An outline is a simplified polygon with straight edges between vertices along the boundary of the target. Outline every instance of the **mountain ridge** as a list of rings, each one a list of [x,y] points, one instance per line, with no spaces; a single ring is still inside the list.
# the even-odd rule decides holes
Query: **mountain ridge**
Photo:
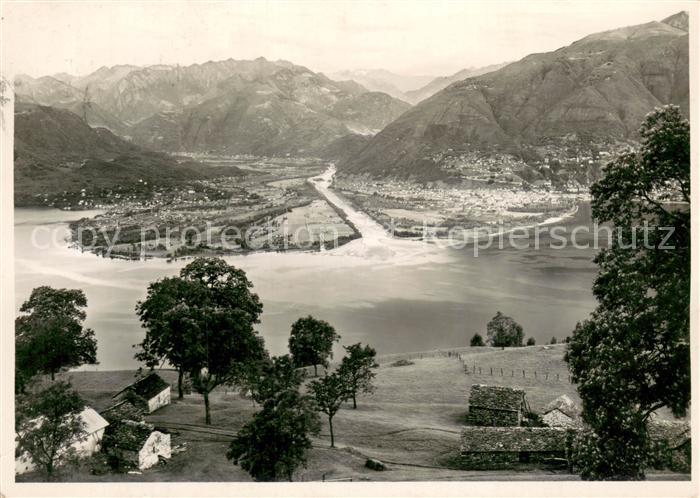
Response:
[[[78,115],[65,109],[29,103],[17,102],[15,108],[14,169],[15,206],[46,205],[49,200],[67,196],[80,197],[86,191],[97,196],[102,190],[140,188],[146,185],[171,185],[208,177],[199,164],[143,149],[118,137],[105,128],[91,128]],[[235,168],[218,171],[232,176],[241,173]]]
[[[32,78],[23,76],[16,81],[17,100],[69,109],[87,118],[88,124],[105,127],[143,146],[170,152],[198,152],[215,150],[219,152],[268,155],[303,155],[316,153],[338,138],[349,133],[374,134],[409,108],[408,104],[383,93],[372,92],[353,81],[335,82],[322,74],[284,60],[272,61],[261,58],[239,61],[230,59],[186,66],[149,66],[141,68],[127,65],[102,67],[86,76],[57,75],[62,81],[53,77]],[[72,84],[86,86],[76,89]]]
[[[498,70],[456,82],[410,109],[369,141],[359,154],[340,163],[339,170],[344,173],[367,173],[378,176],[413,176],[425,179],[438,179],[449,175],[441,169],[440,156],[446,150],[475,150],[509,152],[524,157],[532,147],[552,143],[585,143],[633,139],[644,116],[656,106],[671,103],[677,104],[687,113],[689,103],[688,70],[688,32],[668,24],[653,22],[593,34],[552,52],[529,55]]]

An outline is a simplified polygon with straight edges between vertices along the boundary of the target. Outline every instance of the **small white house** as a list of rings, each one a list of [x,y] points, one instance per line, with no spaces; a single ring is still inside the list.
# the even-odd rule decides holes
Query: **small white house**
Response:
[[[74,442],[71,446],[75,448],[79,457],[87,457],[99,451],[101,442],[104,435],[105,429],[109,424],[100,414],[90,407],[85,407],[79,416],[83,423],[86,437]],[[16,474],[22,474],[34,470],[36,467],[27,453],[16,456],[15,462],[15,470]]]
[[[138,405],[145,409],[147,413],[151,413],[164,406],[169,404],[171,400],[171,385],[165,382],[157,373],[153,372],[145,377],[128,386],[112,397],[114,398],[127,399]]]
[[[577,428],[581,426],[578,407],[570,397],[564,394],[553,400],[545,407],[544,414],[542,418],[544,423],[550,427]]]
[[[170,434],[165,434],[158,431],[153,431],[144,443],[139,451],[138,460],[139,469],[142,470],[149,468],[158,463],[160,456],[167,459],[171,458],[171,438]]]

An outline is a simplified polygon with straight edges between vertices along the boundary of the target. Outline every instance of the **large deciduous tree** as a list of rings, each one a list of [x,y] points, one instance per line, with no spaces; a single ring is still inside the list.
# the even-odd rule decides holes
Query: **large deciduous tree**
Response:
[[[319,364],[327,368],[329,358],[332,358],[332,353],[333,343],[338,341],[340,337],[335,330],[328,322],[316,319],[311,316],[298,319],[292,326],[289,342],[289,350],[297,367],[314,366],[314,376],[318,375],[317,368]]]
[[[262,408],[238,433],[228,449],[227,457],[250,473],[253,478],[259,481],[273,481],[283,478],[291,481],[295,470],[306,462],[306,453],[311,447],[311,435],[317,434],[320,428],[319,418],[311,398],[300,394],[299,390],[303,377],[303,373],[295,369],[289,356],[273,358],[263,364],[257,385],[253,389],[254,398],[262,404]]]
[[[173,277],[160,280],[149,285],[146,299],[137,303],[136,312],[146,332],[144,340],[138,345],[140,349],[134,357],[152,368],[166,360],[178,371],[178,398],[183,398],[183,377],[187,371],[191,350],[196,340],[199,324],[193,315],[195,311],[192,304],[201,302],[205,289],[196,282],[186,280],[180,277]]]
[[[499,310],[497,313],[487,325],[487,336],[488,340],[492,346],[504,348],[514,346],[522,346],[523,342],[524,334],[522,327],[512,318],[503,314]]]
[[[344,346],[346,353],[338,369],[338,372],[345,384],[350,397],[353,403],[353,409],[357,408],[356,396],[360,393],[370,393],[374,391],[373,380],[376,374],[372,371],[379,366],[376,361],[376,351],[368,345],[363,347],[360,342],[349,346]]]
[[[24,302],[20,309],[23,314],[15,319],[16,370],[18,374],[17,390],[22,391],[29,378],[38,373],[50,375],[52,380],[61,369],[75,367],[85,364],[97,364],[97,346],[94,331],[82,326],[86,316],[84,309],[88,304],[83,290],[71,289],[56,289],[46,286],[34,288],[28,300]]]
[[[568,347],[569,366],[583,402],[583,418],[593,432],[581,440],[579,466],[585,479],[642,479],[649,460],[650,446],[645,423],[652,412],[665,406],[678,416],[686,413],[690,399],[689,307],[690,303],[690,171],[689,126],[677,107],[669,106],[650,113],[640,129],[641,147],[639,151],[623,154],[606,166],[603,178],[591,188],[593,214],[597,221],[611,223],[616,232],[608,248],[601,251],[595,260],[600,269],[592,290],[599,304],[588,320],[577,325]]]
[[[50,480],[55,479],[57,468],[76,459],[78,455],[73,444],[86,439],[85,425],[80,416],[85,404],[78,394],[71,390],[70,384],[58,381],[39,391],[18,397],[16,411],[16,430],[17,452],[30,458],[34,465]]]
[[[274,398],[279,393],[291,390],[298,390],[302,383],[305,377],[305,372],[295,367],[290,355],[283,355],[270,358],[261,362],[259,368],[254,371],[251,379],[250,386],[253,399],[258,403],[263,404],[270,399]]]
[[[181,270],[179,277],[151,285],[147,299],[136,307],[147,328],[147,335],[142,345],[142,358],[151,363],[161,357],[171,362],[182,372],[186,372],[191,376],[194,389],[203,395],[205,407],[205,423],[211,424],[209,393],[218,386],[243,380],[251,367],[266,357],[263,340],[254,329],[262,312],[262,305],[257,295],[251,291],[252,285],[243,271],[227,264],[221,258],[197,258]],[[169,292],[173,293],[173,299],[166,297]]]

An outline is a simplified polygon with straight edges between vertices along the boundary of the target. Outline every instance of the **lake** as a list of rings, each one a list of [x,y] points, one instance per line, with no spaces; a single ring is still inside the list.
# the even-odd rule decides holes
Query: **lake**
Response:
[[[522,324],[526,337],[534,336],[538,343],[548,342],[553,335],[561,339],[570,334],[577,322],[586,318],[596,305],[590,289],[596,273],[593,249],[552,249],[544,235],[539,249],[482,249],[476,258],[472,247],[457,249],[388,237],[360,212],[347,214],[366,237],[324,253],[262,253],[224,258],[230,263],[246,271],[265,307],[259,329],[272,355],[285,353],[291,324],[301,316],[311,315],[329,321],[342,336],[341,344],[369,343],[381,354],[466,346],[475,331],[485,335],[486,323],[500,310]],[[134,311],[137,301],[145,297],[148,282],[177,273],[187,260],[169,263],[164,260],[133,261],[107,259],[67,247],[67,222],[96,213],[20,208],[15,209],[15,300],[17,309],[36,286],[45,285],[61,288],[80,288],[86,293],[88,304],[86,325],[96,330],[99,365],[88,369],[112,370],[137,367],[132,345],[141,341],[144,335]],[[590,208],[583,203],[575,215],[561,223],[565,226],[590,225]],[[319,191],[328,185],[319,179]],[[339,344],[335,355],[342,354]]]

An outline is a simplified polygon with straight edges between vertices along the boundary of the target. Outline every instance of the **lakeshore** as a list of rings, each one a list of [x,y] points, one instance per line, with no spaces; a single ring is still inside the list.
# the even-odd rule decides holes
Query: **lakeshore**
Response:
[[[199,255],[220,256],[260,252],[323,251],[336,249],[358,238],[373,239],[387,234],[391,237],[427,242],[450,238],[449,244],[467,244],[513,232],[557,223],[574,215],[583,196],[543,191],[519,191],[508,189],[446,188],[434,185],[350,182],[345,178],[337,179],[335,166],[315,160],[297,160],[293,162],[266,162],[261,159],[249,165],[233,159],[203,156],[197,159],[217,165],[233,165],[247,175],[233,179],[221,178],[160,192],[147,202],[126,198],[92,217],[84,217],[71,221],[71,241],[76,248],[111,258],[133,259],[164,258],[168,260]],[[376,194],[383,189],[393,194]],[[376,190],[368,198],[369,187]],[[377,208],[377,197],[384,207]]]

